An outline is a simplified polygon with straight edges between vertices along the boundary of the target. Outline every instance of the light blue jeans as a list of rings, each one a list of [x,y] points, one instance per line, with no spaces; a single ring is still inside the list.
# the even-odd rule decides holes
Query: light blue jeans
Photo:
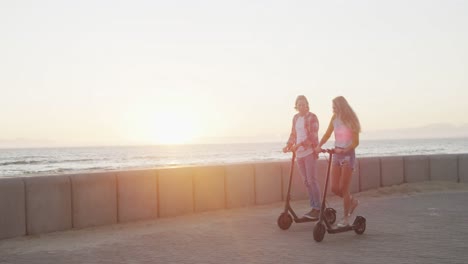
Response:
[[[314,156],[314,153],[313,153],[301,158],[297,158],[297,166],[302,177],[305,186],[308,192],[310,204],[311,208],[315,209],[320,210],[321,206],[321,194],[319,184],[317,177],[317,165],[316,167],[317,162]]]

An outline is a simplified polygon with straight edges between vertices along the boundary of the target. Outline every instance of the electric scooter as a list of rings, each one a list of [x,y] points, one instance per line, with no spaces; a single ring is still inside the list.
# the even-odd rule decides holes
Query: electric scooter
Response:
[[[285,202],[284,211],[280,215],[277,220],[278,226],[283,230],[288,230],[294,220],[295,223],[316,222],[321,218],[315,219],[304,217],[298,217],[292,208],[290,204],[291,196],[290,196],[292,180],[294,166],[296,155],[293,151],[289,179],[288,188]],[[325,201],[322,204],[322,209],[321,213],[323,220],[328,224],[333,224],[336,220],[336,211],[332,208],[325,208]]]
[[[322,208],[321,212],[319,216],[319,219],[314,228],[313,233],[314,240],[318,242],[322,241],[326,231],[330,234],[334,234],[354,230],[356,234],[362,235],[366,228],[366,219],[361,216],[356,216],[356,217],[352,225],[341,227],[333,227],[327,220],[326,222],[327,216],[322,212],[325,207],[325,199],[327,192],[328,185],[331,167],[332,160],[332,156],[334,153],[334,149],[323,149],[322,153],[329,153],[327,173],[325,184],[325,186],[321,208]]]

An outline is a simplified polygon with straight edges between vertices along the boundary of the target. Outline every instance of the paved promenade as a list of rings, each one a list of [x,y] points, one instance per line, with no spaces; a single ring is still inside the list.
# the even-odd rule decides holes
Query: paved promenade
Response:
[[[312,234],[314,223],[293,224],[288,231],[279,230],[275,222],[282,209],[284,203],[230,210],[225,210],[157,220],[52,233],[39,236],[20,237],[0,241],[0,263],[46,263],[50,264],[63,263],[214,263],[365,263],[373,264],[380,263],[468,263],[468,187],[464,184],[427,182],[429,183],[408,184],[360,193],[356,195],[361,202],[356,213],[367,217],[367,229],[363,235],[356,235],[353,231],[339,234],[326,234],[324,240],[320,243],[315,242]],[[307,211],[307,201],[298,201],[293,203],[294,209],[301,214]],[[331,198],[330,205],[338,210],[338,217],[341,217],[341,202],[335,198]]]

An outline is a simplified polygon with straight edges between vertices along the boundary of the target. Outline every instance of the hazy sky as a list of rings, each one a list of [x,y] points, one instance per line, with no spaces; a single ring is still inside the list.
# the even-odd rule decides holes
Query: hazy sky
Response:
[[[296,95],[303,94],[309,98],[311,110],[319,116],[321,137],[332,115],[331,100],[338,95],[345,96],[359,116],[363,129],[362,138],[371,137],[375,131],[415,128],[444,123],[453,130],[466,128],[468,124],[468,1],[429,0],[413,1],[274,1],[270,0],[204,1],[137,1],[29,1],[0,1],[0,125],[0,142],[4,145],[74,145],[286,140],[290,129]]]

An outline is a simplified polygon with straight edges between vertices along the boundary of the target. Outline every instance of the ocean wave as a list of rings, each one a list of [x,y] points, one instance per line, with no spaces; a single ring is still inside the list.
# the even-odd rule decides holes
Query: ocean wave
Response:
[[[284,146],[282,142],[265,144],[215,145],[169,147],[165,148],[148,146],[136,147],[112,147],[74,148],[27,150],[19,149],[6,152],[0,152],[0,177],[41,174],[48,175],[52,174],[116,170],[132,168],[154,168],[171,166],[192,165],[225,164],[244,162],[290,160],[291,155],[278,151]],[[356,153],[357,157],[401,155],[419,155],[449,153],[468,153],[468,139],[436,140],[427,140],[401,141],[397,140],[381,141],[362,141]],[[324,148],[331,147],[331,142]]]
[[[24,160],[10,161],[0,162],[0,166],[19,165],[33,165],[40,164],[38,165],[52,164],[65,163],[69,163],[92,162],[97,160],[95,159],[67,159],[65,160]]]
[[[45,161],[40,161],[34,160],[30,161],[24,160],[20,160],[22,161],[12,161],[2,162],[1,161],[0,166],[17,165],[27,165],[40,164],[44,164]]]
[[[79,168],[80,169],[71,167],[67,168],[62,167],[62,168],[45,169],[39,170],[14,170],[8,171],[3,175],[0,172],[0,176],[14,175],[48,175],[63,174],[77,172],[84,173],[88,172],[105,171],[111,170],[115,169],[115,168],[107,166],[93,166],[95,167]]]

